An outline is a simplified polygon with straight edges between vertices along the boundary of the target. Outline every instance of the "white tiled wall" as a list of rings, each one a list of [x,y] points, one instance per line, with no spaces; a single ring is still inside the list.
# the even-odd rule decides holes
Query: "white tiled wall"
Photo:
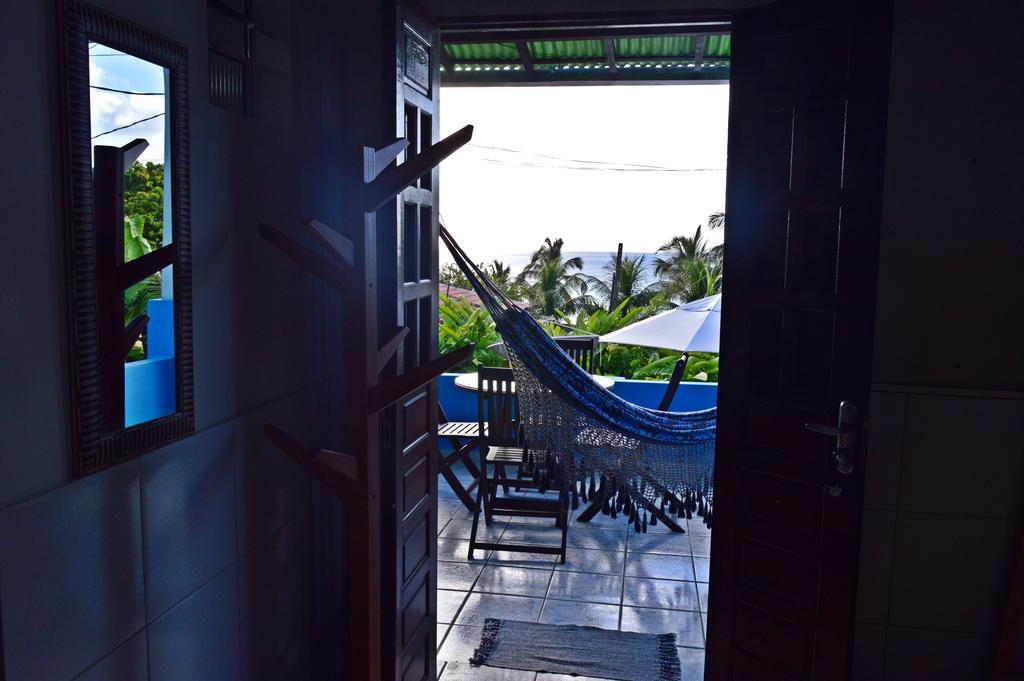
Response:
[[[1024,394],[880,387],[872,395],[857,616],[854,679],[861,681],[917,679],[982,679],[991,665],[995,639],[1001,622],[1021,529],[1024,481]]]
[[[271,447],[261,432],[268,419],[295,433],[309,432],[311,418],[310,391],[304,391],[146,455],[0,511],[0,596],[6,681],[158,681],[311,678],[311,634],[318,626],[313,593],[330,593],[329,584],[314,592],[313,505],[332,505],[300,469]]]

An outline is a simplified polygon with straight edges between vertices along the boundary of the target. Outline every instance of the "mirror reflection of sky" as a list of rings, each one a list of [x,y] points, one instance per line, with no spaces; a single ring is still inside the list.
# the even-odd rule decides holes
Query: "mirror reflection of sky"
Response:
[[[100,43],[89,42],[91,120],[93,145],[123,146],[137,138],[147,139],[149,146],[140,158],[140,162],[163,162],[165,118],[165,85],[164,68]],[[98,89],[96,86],[131,92],[160,93],[156,95],[137,95]],[[129,124],[130,127],[107,134],[101,134]]]

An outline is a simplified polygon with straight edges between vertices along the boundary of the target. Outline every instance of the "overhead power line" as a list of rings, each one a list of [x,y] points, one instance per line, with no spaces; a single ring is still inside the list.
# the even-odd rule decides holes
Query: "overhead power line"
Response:
[[[602,166],[579,166],[521,162],[514,162],[491,158],[482,158],[486,162],[502,165],[543,169],[558,169],[605,172],[640,172],[663,173],[689,173],[712,172],[724,172],[726,168],[637,168]]]
[[[558,161],[563,163],[559,165],[524,160],[512,160],[489,157],[482,158],[485,162],[514,166],[527,167],[594,171],[629,172],[672,172],[676,173],[687,172],[721,172],[726,168],[676,168],[658,165],[573,158],[527,151],[512,148],[475,144],[471,143],[467,146]]]
[[[129,124],[111,129],[93,136],[92,139],[96,139],[103,136],[128,128],[132,127],[136,125],[156,118],[164,115],[164,111],[152,116],[137,120]]]
[[[164,96],[165,93],[161,92],[145,92],[125,90],[95,85],[90,85],[90,88],[103,91],[132,95]]]

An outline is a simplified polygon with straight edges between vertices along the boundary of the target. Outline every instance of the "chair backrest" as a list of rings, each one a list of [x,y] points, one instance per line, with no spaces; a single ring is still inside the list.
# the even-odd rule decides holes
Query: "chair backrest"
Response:
[[[675,396],[689,360],[689,355],[684,352],[675,364],[672,374],[658,409],[661,411],[668,411]]]
[[[479,431],[482,435],[481,444],[503,446],[515,446],[520,443],[518,428],[519,421],[518,406],[514,391],[514,377],[512,368],[480,367],[478,377],[478,388],[477,395]]]
[[[599,337],[595,335],[589,336],[555,336],[554,339],[557,345],[565,351],[572,359],[589,373],[594,373],[594,359],[598,347]]]

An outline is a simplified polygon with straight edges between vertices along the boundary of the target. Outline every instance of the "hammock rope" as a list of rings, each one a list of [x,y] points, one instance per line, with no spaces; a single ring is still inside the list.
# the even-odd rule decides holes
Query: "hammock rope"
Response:
[[[649,521],[646,506],[656,506],[676,517],[701,517],[710,528],[713,518],[713,474],[716,409],[688,412],[664,412],[632,404],[597,384],[586,371],[572,360],[529,313],[519,307],[474,263],[442,225],[439,235],[489,313],[507,348],[515,379],[521,421],[526,435],[528,458],[524,463],[545,485],[564,486],[570,491],[573,509],[578,507],[579,499],[601,503],[603,513],[616,517],[621,513],[637,532],[645,532]]]

